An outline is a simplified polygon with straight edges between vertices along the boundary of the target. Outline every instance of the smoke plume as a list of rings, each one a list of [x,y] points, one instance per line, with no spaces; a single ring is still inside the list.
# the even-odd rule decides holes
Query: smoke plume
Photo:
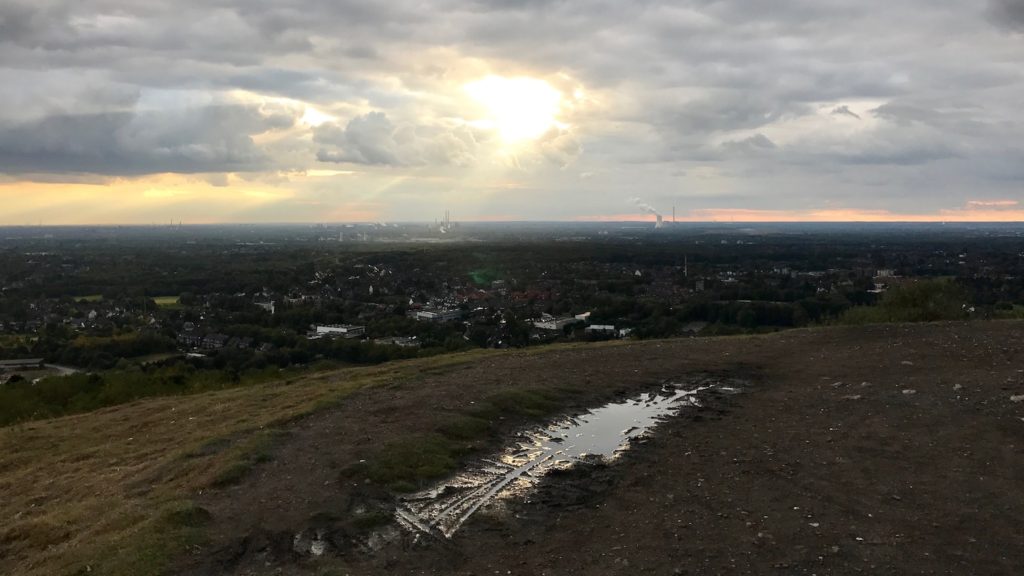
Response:
[[[662,215],[651,206],[638,197],[634,197],[629,200],[635,205],[645,212],[659,217]]]

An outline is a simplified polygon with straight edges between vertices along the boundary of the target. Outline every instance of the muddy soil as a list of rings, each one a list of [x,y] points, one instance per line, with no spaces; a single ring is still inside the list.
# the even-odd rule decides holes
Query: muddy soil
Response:
[[[611,403],[575,416],[559,418],[548,424],[521,431],[502,451],[484,456],[463,467],[461,471],[419,492],[401,496],[395,516],[400,525],[416,537],[449,539],[480,510],[508,505],[531,497],[539,485],[545,484],[550,475],[582,464],[610,463],[618,459],[635,444],[656,433],[658,425],[684,412],[702,408],[723,393],[739,393],[746,383],[727,382],[735,386],[719,388],[725,384],[717,379],[694,379],[684,382],[670,382],[658,391]]]
[[[180,562],[182,574],[1000,574],[1024,573],[1024,401],[1010,399],[1024,393],[1024,324],[1005,322],[848,328],[786,332],[764,337],[665,341],[534,354],[512,353],[404,383],[362,391],[340,406],[296,423],[271,456],[239,485],[196,497],[213,516],[211,543]],[[498,390],[518,387],[579,385],[571,412],[655,387],[665,380],[708,373],[747,379],[753,386],[668,420],[611,465],[596,462],[554,474],[526,499],[483,508],[449,540],[411,540],[399,528],[382,521],[395,495],[344,472],[382,443],[407,435],[424,434]],[[508,433],[525,425],[509,418]]]

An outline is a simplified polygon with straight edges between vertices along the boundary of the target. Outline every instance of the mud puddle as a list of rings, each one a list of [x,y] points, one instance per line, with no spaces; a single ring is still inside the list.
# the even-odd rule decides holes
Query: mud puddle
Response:
[[[611,403],[577,416],[556,421],[548,425],[523,432],[516,442],[499,454],[481,461],[464,472],[429,489],[401,498],[394,514],[400,525],[415,533],[451,538],[466,521],[482,507],[498,499],[522,497],[553,470],[564,469],[584,461],[613,461],[623,451],[629,448],[631,441],[649,434],[660,422],[686,408],[701,406],[700,396],[712,390],[730,394],[741,391],[737,386],[715,381],[704,380],[667,384],[658,392],[647,393],[625,401]]]

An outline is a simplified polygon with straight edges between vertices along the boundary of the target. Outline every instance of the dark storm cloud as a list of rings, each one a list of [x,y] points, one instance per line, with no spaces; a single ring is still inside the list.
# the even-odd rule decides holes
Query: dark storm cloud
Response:
[[[744,93],[725,93],[697,101],[679,104],[677,110],[670,110],[665,121],[672,129],[690,134],[695,133],[702,134],[725,131],[757,128],[777,121],[787,116],[801,115],[809,110],[802,105],[786,102],[781,102]]]
[[[268,150],[254,142],[253,136],[290,127],[296,119],[283,112],[267,113],[251,107],[233,106],[209,106],[204,108],[138,113],[125,112],[50,116],[34,121],[0,126],[0,172],[48,172],[52,173],[75,172],[126,175],[166,172],[187,173],[222,171],[246,171],[273,168],[272,158]]]
[[[1005,27],[1024,30],[1024,0],[991,0],[991,13],[995,22]]]
[[[399,159],[399,144],[394,126],[384,113],[374,112],[353,119],[343,128],[336,125],[323,125],[315,131],[315,142],[326,146],[319,150],[317,159],[328,162],[367,164],[396,165],[408,163]]]
[[[396,166],[418,166],[430,164],[451,165],[467,165],[473,160],[477,142],[468,130],[446,130],[408,125],[395,126],[386,114],[377,111],[353,118],[343,127],[338,124],[323,124],[314,131],[314,141],[320,146],[317,152],[317,159],[322,162],[353,164]]]
[[[32,38],[34,32],[38,30],[39,22],[39,15],[38,11],[27,5],[12,4],[0,4],[0,42],[7,43],[23,41]]]

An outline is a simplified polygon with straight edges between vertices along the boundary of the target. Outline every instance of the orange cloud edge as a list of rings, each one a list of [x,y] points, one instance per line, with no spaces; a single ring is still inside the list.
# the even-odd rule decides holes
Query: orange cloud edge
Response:
[[[244,209],[265,207],[264,213],[274,213],[282,218],[274,222],[307,223],[313,221],[352,222],[409,221],[390,212],[384,203],[374,198],[338,200],[304,198],[301,194],[263,182],[244,182],[234,187],[216,187],[196,177],[162,175],[141,179],[115,180],[112,186],[89,184],[52,184],[29,182],[0,182],[0,226],[18,226],[43,220],[52,225],[142,225],[164,220],[163,215],[192,224],[250,223],[253,214]],[[1024,222],[1024,207],[1019,200],[985,197],[965,200],[961,207],[918,213],[848,208],[822,208],[798,210],[769,210],[730,208],[682,209],[675,219],[679,222],[797,223],[802,222],[914,222],[929,223],[952,222]],[[565,216],[554,218],[579,222],[654,222],[654,216],[637,212]],[[507,210],[497,213],[482,212],[454,214],[459,220],[480,222],[497,222],[553,220],[527,217]],[[663,217],[670,220],[670,213]]]
[[[835,209],[821,210],[762,210],[729,208],[690,210],[685,214],[676,216],[676,222],[789,222],[793,223],[806,222],[920,222],[924,223],[959,222],[1024,222],[1024,209],[1016,209],[1017,201],[971,201],[965,208],[940,210],[934,213],[901,213],[882,210]],[[655,218],[651,215],[617,214],[580,216],[572,220],[579,221],[612,222],[616,221],[637,222],[654,222]],[[662,215],[666,221],[671,220],[671,215]]]

